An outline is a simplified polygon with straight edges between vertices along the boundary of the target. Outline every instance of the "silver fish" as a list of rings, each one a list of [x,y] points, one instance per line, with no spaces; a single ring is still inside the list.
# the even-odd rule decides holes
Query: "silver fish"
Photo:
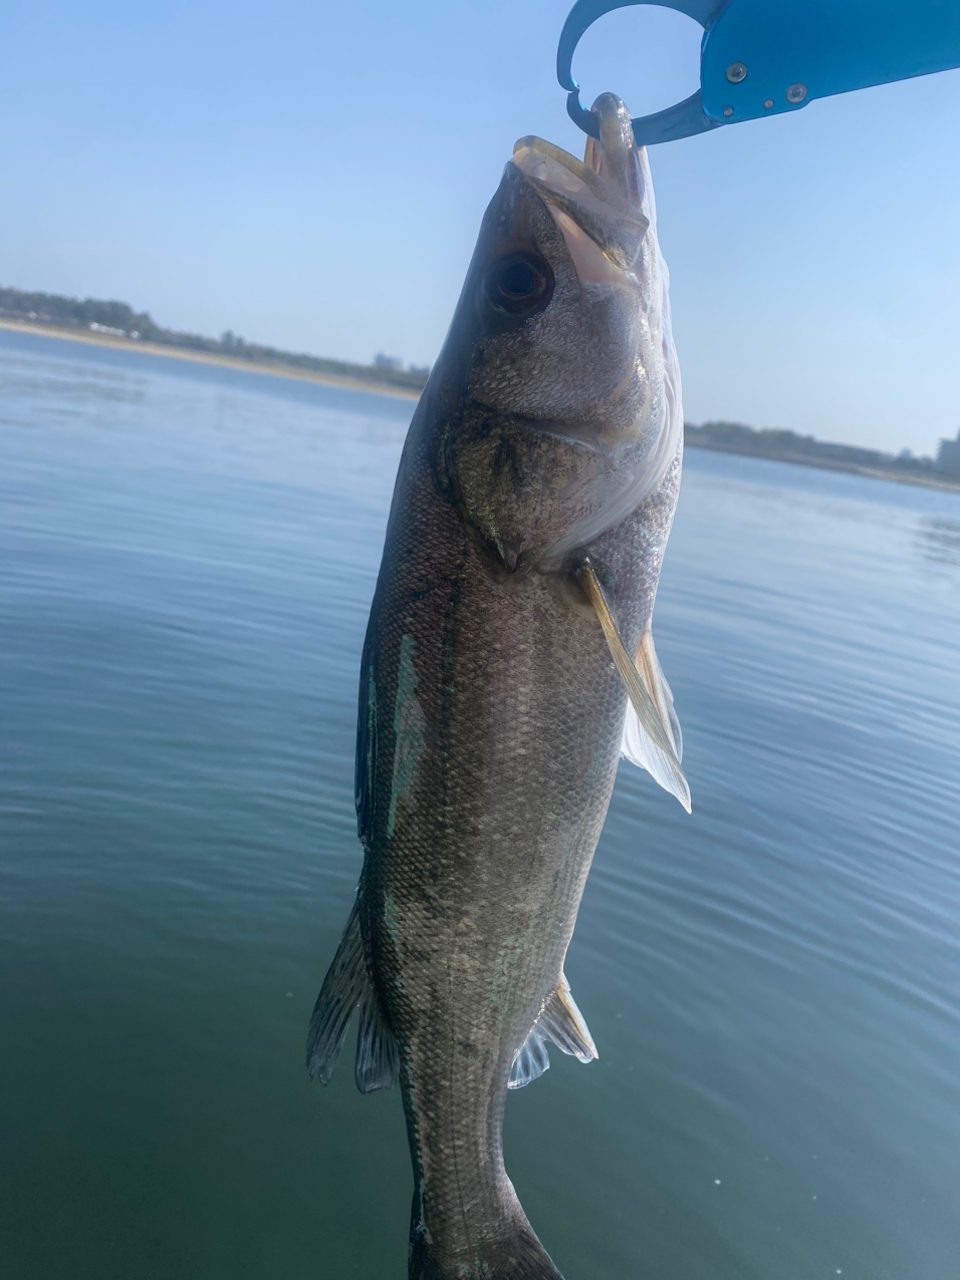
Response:
[[[679,727],[652,643],[651,614],[680,483],[682,440],[680,384],[646,154],[634,144],[628,111],[616,97],[604,94],[594,106],[601,138],[588,140],[584,163],[536,137],[519,141],[488,210],[447,339],[413,419],[402,456],[362,659],[357,760],[357,809],[365,856],[356,903],[314,1010],[308,1045],[308,1070],[328,1082],[354,1008],[361,1010],[355,1077],[362,1092],[401,1083],[414,1175],[409,1275],[415,1280],[561,1280],[519,1205],[502,1160],[501,1127],[506,1095],[548,1067],[547,1042],[587,1063],[598,1054],[564,976],[563,963],[622,753],[646,769],[689,810]]]

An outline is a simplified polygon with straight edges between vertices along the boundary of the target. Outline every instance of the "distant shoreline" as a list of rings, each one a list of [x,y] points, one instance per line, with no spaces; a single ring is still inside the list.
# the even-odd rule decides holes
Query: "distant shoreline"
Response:
[[[298,368],[278,361],[256,361],[181,348],[176,346],[99,334],[92,331],[0,318],[0,329],[65,340],[139,354],[157,356],[314,383],[349,390],[355,390],[412,401],[419,401],[420,393],[414,390],[365,379]]]
[[[162,357],[278,377],[413,401],[418,401],[419,391],[349,376],[302,369],[279,362],[256,361],[165,345],[144,340],[135,340],[54,325],[15,320],[0,319],[0,329],[130,352]],[[882,469],[786,452],[762,452],[757,449],[737,449],[687,436],[686,445],[691,448],[845,473],[960,494],[960,482],[922,473]]]
[[[870,467],[802,455],[792,455],[788,453],[761,452],[757,450],[737,449],[686,437],[684,447],[745,457],[750,457],[792,465],[796,465],[862,476],[867,478],[887,481],[960,494],[960,478],[956,481],[940,477],[920,473]]]

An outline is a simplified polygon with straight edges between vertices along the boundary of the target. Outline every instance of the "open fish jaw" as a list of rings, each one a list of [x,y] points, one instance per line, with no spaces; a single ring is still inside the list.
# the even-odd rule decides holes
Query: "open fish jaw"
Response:
[[[651,221],[646,205],[651,186],[644,153],[634,145],[629,115],[621,102],[612,95],[602,95],[594,109],[601,109],[601,139],[588,138],[583,162],[546,140],[531,135],[516,142],[512,160],[541,193],[553,211],[562,211],[590,237],[616,269],[629,270],[636,264]]]
[[[596,295],[620,295],[623,318],[620,328],[632,328],[625,339],[633,358],[625,363],[616,407],[605,406],[605,422],[617,421],[616,434],[598,437],[597,443],[611,466],[598,487],[604,490],[602,500],[547,548],[543,559],[548,566],[619,522],[658,486],[681,445],[682,433],[680,374],[671,332],[668,292],[669,277],[657,241],[655,204],[646,151],[635,146],[629,112],[616,96],[604,93],[593,106],[599,118],[600,139],[587,138],[584,161],[533,135],[517,141],[512,162],[542,197],[564,239],[582,288]]]

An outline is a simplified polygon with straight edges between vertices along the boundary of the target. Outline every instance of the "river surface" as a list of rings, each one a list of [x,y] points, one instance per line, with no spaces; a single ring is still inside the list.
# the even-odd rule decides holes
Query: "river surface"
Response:
[[[412,1183],[398,1093],[360,1097],[344,1062],[327,1090],[307,1079],[302,1060],[308,1015],[348,913],[360,863],[353,808],[354,720],[359,653],[409,401],[22,335],[0,333],[0,1269],[6,1280],[403,1280]],[[690,450],[656,615],[658,648],[682,721],[694,816],[624,763],[566,967],[602,1057],[587,1068],[556,1052],[548,1075],[507,1100],[506,1164],[533,1225],[568,1280],[947,1280],[960,1275],[960,496],[771,462]]]

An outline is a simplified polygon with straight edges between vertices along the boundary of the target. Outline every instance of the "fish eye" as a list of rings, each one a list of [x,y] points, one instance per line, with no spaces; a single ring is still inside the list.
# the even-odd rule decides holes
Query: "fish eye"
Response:
[[[496,311],[513,315],[525,315],[545,308],[551,298],[554,286],[553,274],[547,262],[537,255],[521,252],[514,252],[493,263],[484,277],[483,292],[487,301]]]

